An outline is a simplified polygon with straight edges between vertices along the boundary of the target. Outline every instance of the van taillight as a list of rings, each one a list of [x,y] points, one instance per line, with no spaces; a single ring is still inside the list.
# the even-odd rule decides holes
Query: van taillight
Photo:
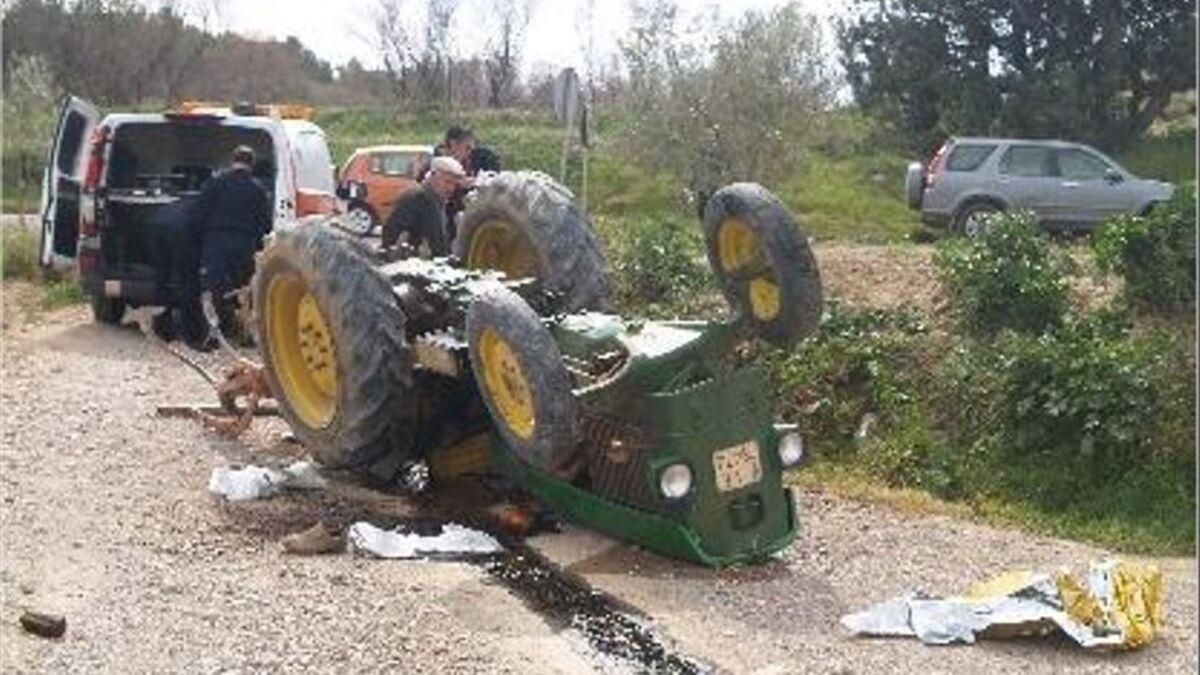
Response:
[[[84,191],[92,191],[98,186],[104,167],[104,156],[109,137],[110,129],[106,126],[99,126],[93,131],[90,141],[90,150],[88,163],[82,187]]]
[[[90,150],[80,198],[80,213],[79,236],[92,236],[96,234],[96,208],[95,191],[100,182],[100,178],[104,169],[106,147],[109,139],[110,129],[106,126],[99,126],[93,132],[90,139]]]
[[[79,237],[85,237],[92,236],[97,233],[96,220],[96,202],[94,193],[90,192],[84,192],[80,195],[79,212]]]
[[[942,145],[931,159],[927,167],[925,183],[927,187],[931,187],[935,182],[944,168],[951,144],[947,142]]]

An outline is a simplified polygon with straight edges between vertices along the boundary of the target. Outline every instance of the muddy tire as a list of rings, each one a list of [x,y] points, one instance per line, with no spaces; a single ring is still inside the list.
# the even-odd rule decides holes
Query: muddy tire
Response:
[[[453,254],[469,268],[489,268],[504,271],[509,278],[537,277],[546,288],[558,295],[555,310],[569,312],[584,310],[607,311],[610,306],[610,286],[601,245],[588,219],[576,206],[570,192],[547,176],[536,172],[505,172],[490,178],[469,194],[453,245]]]
[[[566,477],[575,471],[578,452],[577,411],[569,377],[556,342],[533,310],[522,298],[506,288],[498,287],[484,293],[473,302],[467,313],[467,332],[470,360],[480,394],[498,430],[509,446],[522,461],[536,468]]]
[[[125,314],[127,304],[122,298],[109,298],[99,295],[90,295],[90,304],[94,321],[106,325],[119,325]]]
[[[727,300],[741,319],[756,335],[777,346],[787,347],[816,329],[823,309],[823,292],[818,268],[807,237],[781,202],[762,186],[750,183],[736,183],[718,190],[710,199],[705,209],[704,226],[709,261]]]
[[[405,339],[405,320],[387,280],[371,266],[355,240],[330,228],[311,224],[277,231],[268,247],[261,253],[252,283],[254,312],[267,379],[281,411],[296,435],[317,460],[328,466],[362,468],[392,455],[411,456],[416,425],[411,355]]]

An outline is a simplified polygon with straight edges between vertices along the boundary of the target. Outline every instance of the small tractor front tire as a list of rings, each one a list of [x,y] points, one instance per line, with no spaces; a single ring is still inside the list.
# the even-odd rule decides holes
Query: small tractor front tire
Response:
[[[467,334],[470,360],[479,392],[503,439],[522,461],[536,468],[568,479],[578,468],[576,460],[579,450],[577,407],[572,391],[572,382],[555,339],[530,306],[517,294],[505,287],[497,287],[477,296],[467,313]]]
[[[752,183],[734,183],[719,190],[708,200],[704,215],[704,230],[710,264],[730,305],[755,335],[778,347],[788,347],[816,329],[823,310],[823,293],[818,267],[806,236],[780,201],[762,186]]]
[[[321,464],[333,467],[364,468],[393,454],[412,455],[415,434],[416,414],[411,355],[405,339],[405,319],[388,281],[373,268],[356,241],[336,230],[314,223],[277,231],[271,244],[261,253],[252,283],[254,312],[264,361],[264,372],[282,413],[298,438]]]
[[[453,244],[453,253],[468,268],[498,269],[511,279],[535,277],[559,298],[555,309],[564,313],[588,310],[608,311],[611,291],[601,244],[586,215],[575,206],[572,193],[546,175],[536,172],[504,172],[489,178],[468,196]]]

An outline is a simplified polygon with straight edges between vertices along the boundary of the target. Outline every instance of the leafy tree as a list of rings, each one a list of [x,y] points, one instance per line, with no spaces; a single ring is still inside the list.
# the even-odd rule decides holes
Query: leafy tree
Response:
[[[958,133],[1058,136],[1091,142],[1107,149],[1118,149],[1143,133],[1168,104],[1172,93],[1195,86],[1195,18],[1193,2],[1176,0],[859,0],[852,17],[838,23],[837,34],[848,81],[859,104],[897,120],[914,146],[927,149],[949,134]]]
[[[700,17],[694,26],[683,26],[674,0],[650,0],[631,4],[631,28],[620,44],[629,77],[624,99],[633,121],[627,135],[628,151],[641,163],[677,176],[702,195],[731,180],[754,180],[768,183],[781,177],[798,161],[813,133],[818,113],[830,102],[831,85],[823,66],[821,32],[814,18],[802,12],[795,1],[768,11],[748,11],[731,21]]]

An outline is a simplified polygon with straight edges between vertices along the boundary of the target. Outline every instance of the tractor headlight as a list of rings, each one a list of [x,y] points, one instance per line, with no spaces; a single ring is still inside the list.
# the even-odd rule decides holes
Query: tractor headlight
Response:
[[[792,467],[800,463],[804,456],[804,443],[803,438],[798,432],[792,431],[784,434],[781,438],[778,445],[778,451],[781,462],[784,467]]]
[[[667,466],[659,475],[659,487],[663,496],[669,499],[678,499],[683,497],[691,490],[693,479],[692,471],[688,465],[679,463]]]

